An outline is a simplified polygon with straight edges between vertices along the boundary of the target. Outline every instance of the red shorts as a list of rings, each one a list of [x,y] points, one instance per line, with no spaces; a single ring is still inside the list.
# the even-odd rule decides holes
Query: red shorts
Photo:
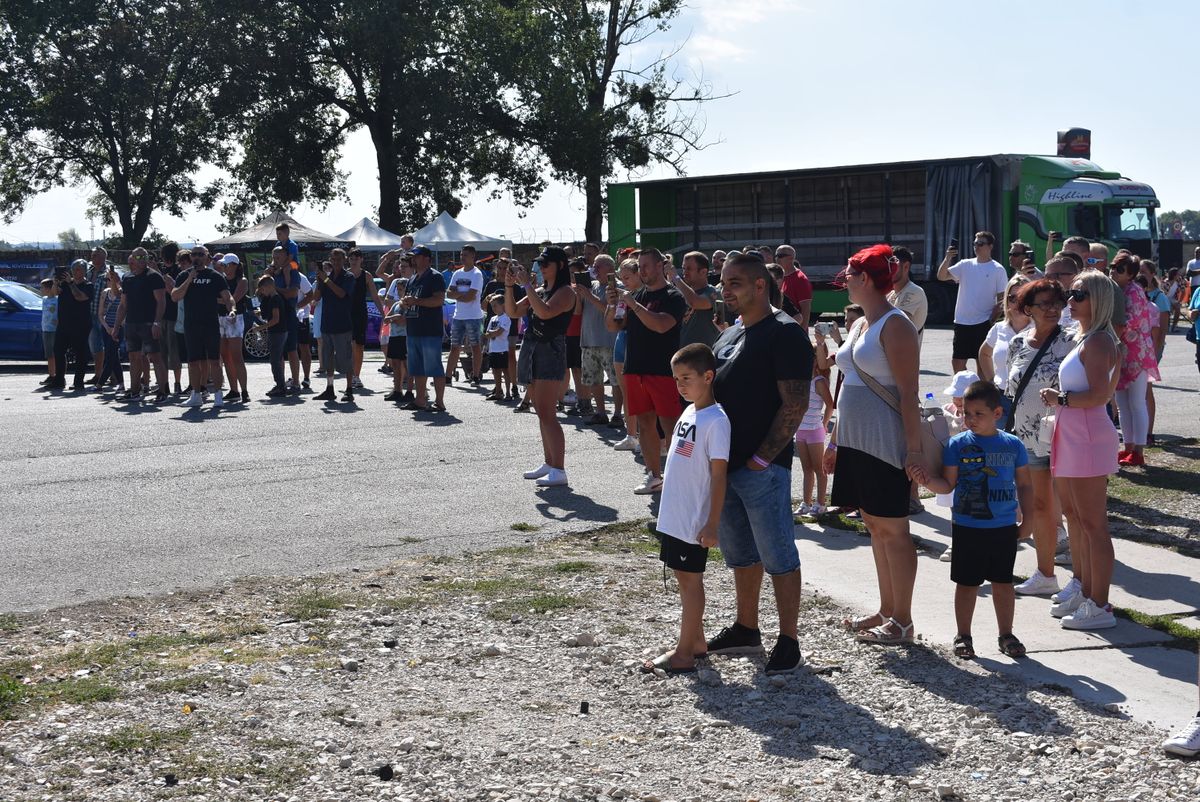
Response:
[[[654,411],[661,418],[678,418],[682,412],[679,394],[673,377],[669,376],[630,374],[625,374],[625,399],[627,414],[636,416]]]

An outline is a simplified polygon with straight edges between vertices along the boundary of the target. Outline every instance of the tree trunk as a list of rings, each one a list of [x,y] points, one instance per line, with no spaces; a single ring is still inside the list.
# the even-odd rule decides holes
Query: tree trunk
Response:
[[[382,126],[371,126],[370,130],[376,154],[380,195],[378,210],[378,224],[385,230],[401,234],[405,233],[406,223],[401,219],[400,204],[400,184],[399,165],[392,132],[389,125],[387,130],[380,130]]]
[[[585,182],[586,207],[585,212],[585,241],[599,243],[603,240],[602,232],[604,205],[604,183],[603,176],[598,173],[586,175]]]

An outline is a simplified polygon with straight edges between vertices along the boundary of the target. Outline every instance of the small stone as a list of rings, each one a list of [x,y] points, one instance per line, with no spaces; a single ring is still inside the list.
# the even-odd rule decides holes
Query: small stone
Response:
[[[719,687],[722,683],[721,676],[717,671],[710,669],[703,669],[698,672],[698,679],[702,685],[709,687]]]
[[[440,751],[443,746],[441,742],[434,740],[429,740],[431,741],[426,741],[423,745],[425,749],[432,751]]]
[[[769,684],[773,687],[777,688],[781,688],[786,687],[787,681],[784,677],[780,676],[773,676],[769,678]]]
[[[402,752],[407,753],[412,751],[415,745],[415,740],[411,737],[406,737],[395,747]]]
[[[344,671],[353,673],[359,671],[359,663],[353,659],[345,659],[341,661],[341,667]]]
[[[383,646],[388,649],[395,649],[398,645],[398,641],[395,639],[388,639],[383,641]]]
[[[347,769],[351,767],[352,763],[352,757],[348,755],[342,755],[339,760],[339,767],[342,769]]]
[[[394,771],[391,765],[385,764],[375,770],[374,774],[384,781],[390,781],[394,776]]]
[[[597,641],[595,634],[587,632],[581,632],[574,638],[576,646],[585,647],[592,647],[596,645]]]
[[[956,794],[955,790],[952,785],[938,784],[936,787],[936,793],[938,797],[942,799],[955,796]]]
[[[500,656],[507,653],[507,648],[505,644],[501,643],[489,643],[484,646],[483,652],[485,656]]]

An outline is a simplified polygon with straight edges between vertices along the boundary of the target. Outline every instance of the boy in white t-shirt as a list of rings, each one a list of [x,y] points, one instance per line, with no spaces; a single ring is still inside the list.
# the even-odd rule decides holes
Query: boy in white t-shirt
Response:
[[[724,500],[731,431],[729,420],[721,406],[715,402],[712,385],[717,361],[708,345],[698,343],[688,345],[676,352],[671,360],[672,373],[681,396],[691,403],[676,422],[665,467],[657,528],[661,538],[660,560],[673,570],[679,585],[682,609],[680,636],[675,649],[643,664],[641,670],[646,674],[660,669],[668,674],[694,673],[697,659],[706,656],[706,641],[702,623],[705,599],[702,581],[709,548],[717,545],[717,529]]]
[[[503,296],[495,293],[488,300],[491,314],[484,337],[487,343],[488,361],[494,380],[494,389],[485,399],[500,402],[507,400],[505,388],[510,395],[513,390],[513,379],[509,371],[509,333],[511,329],[511,319],[504,313]]]

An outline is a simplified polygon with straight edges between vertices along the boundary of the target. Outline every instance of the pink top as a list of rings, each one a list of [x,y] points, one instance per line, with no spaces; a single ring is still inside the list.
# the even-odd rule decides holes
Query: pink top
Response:
[[[1148,299],[1143,288],[1134,281],[1130,281],[1124,288],[1127,305],[1127,325],[1122,338],[1127,351],[1121,366],[1121,371],[1117,389],[1124,389],[1145,371],[1155,381],[1161,380],[1151,333],[1157,318],[1156,308]]]

